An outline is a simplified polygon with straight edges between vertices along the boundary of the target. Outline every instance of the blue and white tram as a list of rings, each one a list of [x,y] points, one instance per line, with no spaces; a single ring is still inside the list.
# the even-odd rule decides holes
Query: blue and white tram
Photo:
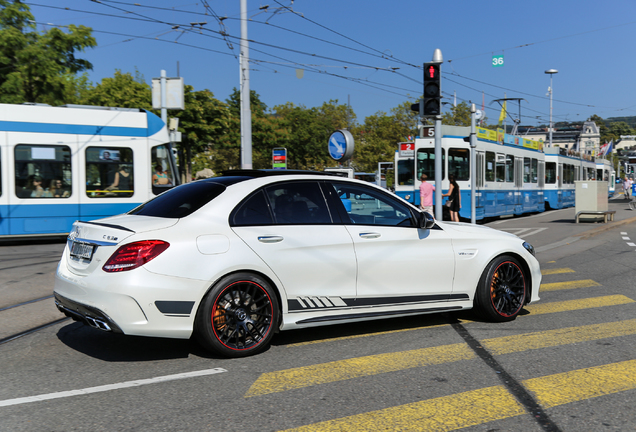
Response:
[[[491,217],[545,211],[544,187],[545,175],[545,159],[541,143],[506,134],[501,143],[497,142],[497,133],[478,127],[476,154],[476,219]],[[396,194],[416,205],[420,204],[419,190],[421,173],[427,174],[429,181],[434,181],[435,175],[434,138],[417,138],[414,143],[402,143],[396,153],[395,186]],[[461,201],[460,218],[470,218],[470,144],[463,139],[471,133],[469,127],[442,126],[442,193],[447,192],[449,187],[448,173],[454,174],[461,191]],[[429,137],[435,135],[430,130],[422,134]]]
[[[609,197],[613,196],[615,192],[616,178],[616,172],[610,161],[605,159],[596,159],[596,179],[599,181],[608,181],[608,195]]]
[[[593,161],[581,158],[577,155],[569,154],[568,150],[556,148],[545,148],[545,189],[544,193],[545,199],[546,209],[559,209],[575,206],[575,181],[580,180],[590,180],[594,179],[595,173],[595,165]]]
[[[63,235],[69,232],[74,221],[95,219],[125,212],[154,196],[177,184],[176,165],[170,146],[168,131],[163,121],[153,114],[142,110],[78,106],[54,107],[43,105],[16,105],[0,104],[0,239],[55,235]]]

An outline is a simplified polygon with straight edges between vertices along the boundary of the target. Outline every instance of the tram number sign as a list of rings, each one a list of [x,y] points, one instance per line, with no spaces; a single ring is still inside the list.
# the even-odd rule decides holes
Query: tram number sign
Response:
[[[422,138],[434,138],[435,136],[435,128],[433,127],[425,127],[423,128],[422,129]]]
[[[492,57],[492,66],[495,67],[503,67],[504,65],[504,56],[502,55],[497,55]]]
[[[415,155],[415,143],[410,142],[412,143],[400,143],[399,146],[399,156],[402,157],[414,157]]]

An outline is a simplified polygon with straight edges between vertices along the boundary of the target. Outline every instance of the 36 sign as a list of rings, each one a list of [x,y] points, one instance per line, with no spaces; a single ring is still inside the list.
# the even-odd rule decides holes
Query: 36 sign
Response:
[[[492,66],[495,67],[500,67],[504,66],[504,56],[502,55],[492,56]]]

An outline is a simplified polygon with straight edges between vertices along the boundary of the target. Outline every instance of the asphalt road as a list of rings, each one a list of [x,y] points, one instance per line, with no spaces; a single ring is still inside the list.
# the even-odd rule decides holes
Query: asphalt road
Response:
[[[277,334],[269,351],[255,357],[228,360],[206,353],[192,341],[127,337],[104,333],[67,320],[0,344],[0,431],[66,431],[73,430],[162,431],[274,431],[290,429],[312,431],[358,430],[577,431],[636,430],[636,272],[636,216],[622,199],[612,200],[609,208],[617,211],[615,222],[574,224],[574,208],[488,222],[494,228],[516,233],[534,245],[544,273],[540,302],[529,306],[515,322],[496,324],[476,320],[470,313],[432,315],[288,332]],[[0,246],[0,339],[61,317],[51,306],[52,275],[64,244]],[[37,300],[19,307],[5,308],[31,300]]]

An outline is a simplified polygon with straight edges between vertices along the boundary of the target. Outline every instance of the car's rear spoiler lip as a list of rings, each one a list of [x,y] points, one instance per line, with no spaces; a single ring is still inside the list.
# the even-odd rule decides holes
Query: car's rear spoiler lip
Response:
[[[84,221],[76,221],[83,224],[88,224],[102,226],[120,230],[127,231],[132,233],[136,233],[136,232],[128,228],[118,225],[108,224],[96,222]]]

